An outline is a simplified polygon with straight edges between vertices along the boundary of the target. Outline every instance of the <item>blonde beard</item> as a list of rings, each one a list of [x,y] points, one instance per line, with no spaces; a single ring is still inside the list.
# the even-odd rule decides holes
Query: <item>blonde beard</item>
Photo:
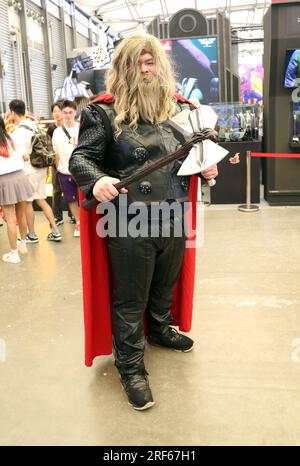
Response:
[[[159,81],[158,77],[153,75],[142,77],[138,85],[136,96],[137,107],[139,116],[141,120],[146,121],[153,123],[157,123],[160,119],[160,117],[162,110],[162,105],[165,100],[165,96],[162,88]]]

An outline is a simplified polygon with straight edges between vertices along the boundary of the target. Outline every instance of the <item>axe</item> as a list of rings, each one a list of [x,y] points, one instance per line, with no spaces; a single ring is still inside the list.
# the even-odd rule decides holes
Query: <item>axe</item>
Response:
[[[179,149],[150,164],[146,167],[138,170],[133,174],[123,179],[119,182],[113,185],[118,190],[119,190],[128,186],[131,184],[144,178],[151,173],[167,165],[172,162],[180,159],[188,155],[192,147],[206,139],[214,141],[216,140],[216,132],[212,129],[203,129],[190,137]],[[88,199],[84,199],[82,205],[85,210],[90,210],[94,207],[100,202],[94,196]]]

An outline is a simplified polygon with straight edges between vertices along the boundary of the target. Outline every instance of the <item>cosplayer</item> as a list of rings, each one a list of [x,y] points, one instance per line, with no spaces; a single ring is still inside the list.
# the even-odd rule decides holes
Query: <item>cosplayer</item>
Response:
[[[70,172],[86,198],[95,197],[101,204],[97,207],[112,203],[122,220],[129,223],[132,217],[131,213],[121,214],[122,199],[126,199],[128,206],[144,204],[148,208],[147,226],[156,222],[160,233],[153,238],[150,225],[146,236],[123,235],[118,228],[116,234],[103,238],[96,229],[99,218],[95,209],[89,213],[81,209],[81,235],[86,343],[86,364],[91,366],[94,356],[111,353],[111,330],[112,328],[115,363],[118,370],[130,404],[137,410],[149,409],[154,403],[144,363],[145,333],[149,343],[184,352],[190,351],[193,346],[193,340],[177,331],[172,325],[179,325],[180,330],[190,331],[194,278],[195,250],[186,248],[186,234],[175,235],[175,226],[184,222],[181,208],[166,220],[169,224],[169,235],[164,235],[164,218],[153,216],[150,207],[157,202],[174,202],[181,206],[190,199],[194,208],[197,195],[197,175],[190,178],[177,176],[178,166],[175,162],[157,170],[144,179],[118,191],[113,185],[141,168],[175,151],[181,145],[169,123],[170,118],[184,109],[192,109],[193,105],[175,93],[176,84],[171,66],[159,40],[149,34],[134,34],[124,39],[115,51],[110,69],[107,76],[107,93],[100,96],[82,112],[78,146],[74,150],[69,163]],[[218,173],[215,164],[201,174],[207,179],[213,179]]]

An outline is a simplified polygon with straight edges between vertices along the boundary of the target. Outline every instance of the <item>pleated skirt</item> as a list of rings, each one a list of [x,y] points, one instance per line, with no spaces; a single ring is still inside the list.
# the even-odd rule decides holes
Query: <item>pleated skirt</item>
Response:
[[[15,204],[22,201],[25,201],[31,197],[33,193],[33,189],[27,177],[24,173],[22,169],[18,171],[2,175],[0,175],[0,205],[3,206],[8,205]]]

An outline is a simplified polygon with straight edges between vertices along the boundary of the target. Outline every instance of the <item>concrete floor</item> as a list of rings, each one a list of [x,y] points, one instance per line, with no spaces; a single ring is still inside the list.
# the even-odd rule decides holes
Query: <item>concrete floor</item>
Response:
[[[38,213],[37,228],[41,243],[30,246],[29,255],[18,265],[0,263],[0,345],[0,445],[284,445],[300,445],[300,208],[263,208],[257,213],[240,213],[235,206],[211,207],[205,209],[205,244],[198,252],[194,323],[191,335],[195,340],[194,352],[184,354],[153,347],[147,348],[146,361],[156,405],[147,412],[136,412],[128,405],[111,357],[97,358],[92,368],[84,367],[79,240],[72,237],[72,226],[67,223],[61,228],[65,238],[61,244],[46,242],[47,223]],[[4,228],[0,228],[0,254],[7,252],[8,246]]]

